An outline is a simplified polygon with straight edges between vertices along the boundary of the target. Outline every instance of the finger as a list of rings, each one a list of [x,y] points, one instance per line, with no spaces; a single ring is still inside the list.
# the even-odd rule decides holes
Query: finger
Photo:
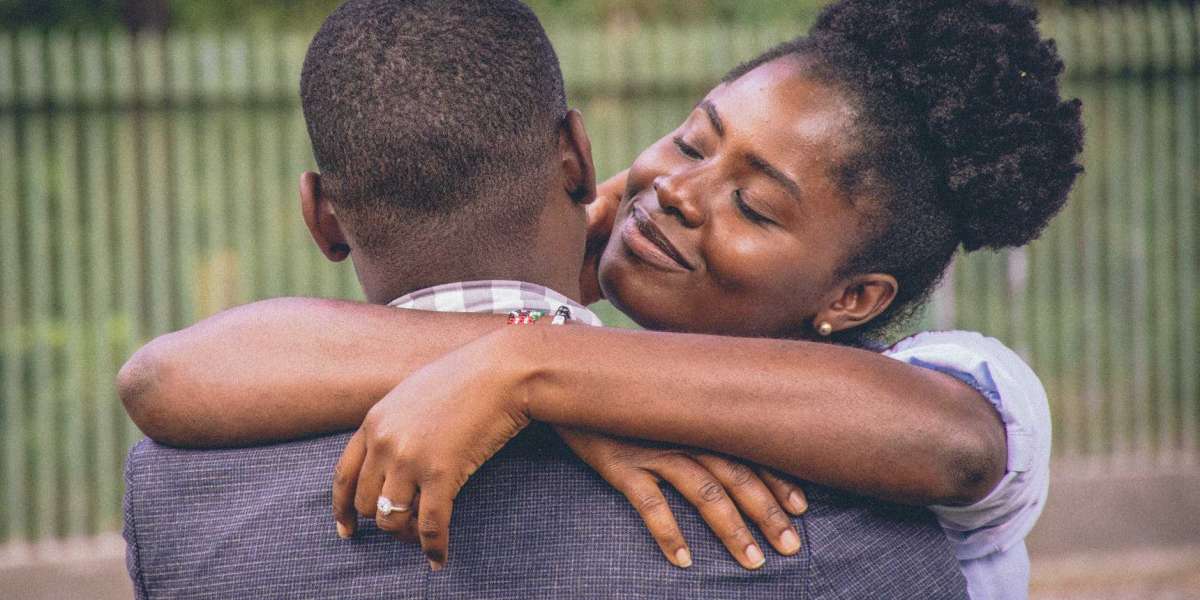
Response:
[[[797,484],[783,477],[764,467],[758,467],[756,471],[761,479],[771,490],[777,501],[791,513],[796,516],[804,514],[808,508],[807,498],[802,488]]]
[[[689,568],[692,563],[692,556],[675,518],[656,480],[648,473],[638,470],[623,470],[605,478],[627,498],[643,519],[651,534],[670,563],[681,568]]]
[[[417,516],[419,509],[420,502],[419,501],[420,495],[418,491],[413,497],[409,510],[401,516],[398,517],[400,524],[396,531],[388,533],[396,540],[407,543],[419,544],[420,540],[417,530]],[[393,518],[397,518],[397,514],[390,515]]]
[[[779,504],[770,490],[751,468],[742,462],[711,454],[702,453],[694,456],[695,460],[705,467],[721,483],[743,513],[755,523],[772,546],[783,555],[793,555],[800,550],[800,539],[787,514]]]
[[[361,514],[370,518],[375,518],[377,502],[385,477],[384,465],[377,452],[372,452],[368,446],[359,474],[354,500],[355,509]]]
[[[449,527],[453,506],[453,500],[458,491],[444,480],[432,480],[422,485],[420,503],[417,509],[417,531],[423,551],[427,558],[432,570],[439,571],[444,567],[448,559]]]
[[[756,569],[765,564],[765,557],[734,503],[721,483],[701,464],[686,456],[677,455],[670,457],[664,457],[655,468],[655,473],[670,483],[692,504],[697,508],[701,516],[735,559],[746,569]]]
[[[392,534],[399,539],[405,539],[416,542],[415,529],[412,523],[413,507],[413,500],[415,493],[415,485],[401,472],[393,471],[387,477],[381,487],[381,491],[376,503],[375,518],[377,526],[382,530]]]
[[[365,453],[364,437],[360,430],[351,437],[334,469],[333,490],[333,512],[339,537],[345,539],[353,536],[357,523],[357,512],[354,505],[354,497],[356,493],[359,473]]]

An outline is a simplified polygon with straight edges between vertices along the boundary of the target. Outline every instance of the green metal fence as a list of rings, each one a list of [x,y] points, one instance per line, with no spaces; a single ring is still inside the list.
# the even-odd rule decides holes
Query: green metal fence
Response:
[[[0,32],[0,432],[0,539],[14,542],[94,535],[119,528],[120,466],[127,447],[139,437],[114,398],[113,378],[120,364],[141,342],[234,304],[283,294],[358,298],[352,270],[324,262],[309,242],[297,209],[296,177],[311,161],[295,90],[308,32],[248,31],[135,37],[122,33]],[[1177,7],[1048,13],[1043,26],[1059,40],[1069,63],[1069,92],[1083,97],[1089,131],[1085,175],[1068,208],[1044,238],[1020,252],[981,254],[962,259],[922,325],[977,329],[1002,338],[1026,354],[1050,389],[1056,428],[1056,454],[1103,468],[1171,468],[1196,465],[1200,402],[1196,370],[1200,312],[1197,290],[1200,166],[1200,14]],[[605,29],[551,25],[574,103],[586,116],[601,174],[627,166],[639,150],[673,127],[729,66],[805,29],[805,24],[730,27],[715,24]]]

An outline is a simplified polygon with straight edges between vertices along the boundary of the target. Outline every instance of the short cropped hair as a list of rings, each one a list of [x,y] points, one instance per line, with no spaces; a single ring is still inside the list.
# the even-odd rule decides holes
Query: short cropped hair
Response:
[[[359,248],[375,255],[391,252],[403,244],[407,254],[451,236],[481,244],[519,241],[543,207],[566,102],[559,61],[536,15],[518,0],[349,0],[325,21],[309,47],[301,78],[301,99],[324,194],[330,197]]]

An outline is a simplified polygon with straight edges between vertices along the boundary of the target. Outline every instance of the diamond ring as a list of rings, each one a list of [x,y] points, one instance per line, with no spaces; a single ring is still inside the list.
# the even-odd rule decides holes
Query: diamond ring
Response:
[[[387,516],[394,512],[405,512],[409,510],[407,506],[401,505],[396,505],[387,497],[380,496],[377,501],[377,513],[383,516]]]

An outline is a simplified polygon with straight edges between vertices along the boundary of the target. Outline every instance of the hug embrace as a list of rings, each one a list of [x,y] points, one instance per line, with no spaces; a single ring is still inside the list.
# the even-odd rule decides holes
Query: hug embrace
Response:
[[[153,341],[128,360],[119,377],[121,398],[149,439],[133,449],[126,467],[128,565],[139,597],[535,598],[1025,598],[1030,570],[1024,542],[1046,502],[1051,425],[1046,395],[1037,377],[1014,352],[979,332],[943,331],[893,339],[936,288],[956,252],[1021,246],[1035,239],[1063,205],[1078,173],[1083,134],[1080,103],[1060,97],[1061,59],[1037,29],[1035,9],[1018,0],[841,0],[828,5],[809,32],[731,70],[677,127],[642,152],[628,169],[598,186],[583,116],[568,108],[556,54],[534,14],[516,0],[350,0],[329,17],[309,47],[299,89],[319,172],[300,177],[301,213],[319,249],[332,261],[352,260],[368,303],[292,298],[241,306]],[[603,297],[645,329],[606,329],[587,306]]]

